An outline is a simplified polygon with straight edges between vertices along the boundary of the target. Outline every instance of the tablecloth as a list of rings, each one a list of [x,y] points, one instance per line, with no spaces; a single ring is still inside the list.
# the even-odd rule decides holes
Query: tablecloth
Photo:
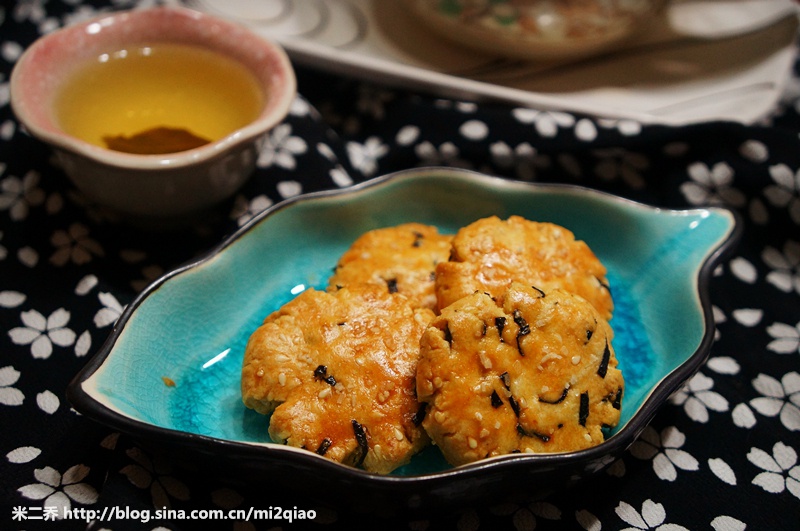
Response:
[[[300,92],[286,119],[271,132],[252,179],[203,223],[178,233],[155,234],[116,223],[73,188],[42,143],[28,135],[15,118],[9,104],[9,74],[18,57],[39,35],[105,10],[153,6],[155,1],[22,0],[0,5],[0,379],[0,529],[196,529],[203,522],[142,517],[157,508],[192,510],[287,507],[314,511],[314,520],[215,521],[204,524],[217,529],[489,529],[780,530],[797,529],[800,517],[800,85],[795,71],[774,114],[753,125],[717,122],[677,126],[650,125],[498,103],[456,100],[335,75],[296,65]],[[280,487],[253,490],[160,460],[136,441],[79,415],[65,398],[66,385],[101,345],[121,312],[149,282],[215,245],[263,209],[301,193],[344,187],[396,170],[427,165],[455,166],[520,180],[577,184],[657,206],[677,208],[724,204],[738,211],[744,223],[741,241],[731,257],[717,268],[710,285],[716,335],[707,363],[665,406],[625,454],[603,471],[547,498],[461,507],[452,512],[385,519],[303,499]],[[52,507],[82,510],[115,508],[121,518],[109,522],[87,521],[92,513],[75,511],[76,519],[55,518]]]

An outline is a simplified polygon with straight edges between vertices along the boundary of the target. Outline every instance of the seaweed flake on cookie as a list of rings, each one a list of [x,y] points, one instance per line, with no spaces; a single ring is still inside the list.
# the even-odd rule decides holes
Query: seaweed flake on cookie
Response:
[[[341,257],[328,284],[328,291],[334,291],[340,287],[360,283],[372,283],[381,285],[391,293],[399,293],[407,297],[415,307],[436,308],[436,298],[434,284],[436,267],[438,263],[447,261],[450,255],[452,235],[440,234],[435,227],[418,223],[409,223],[396,226],[372,230],[361,235]]]
[[[493,456],[517,453],[549,453],[579,450],[599,444],[605,439],[604,430],[619,423],[624,383],[611,342],[613,333],[607,321],[584,299],[559,289],[546,292],[515,282],[499,300],[482,291],[472,294],[443,309],[421,337],[421,356],[417,370],[417,393],[420,403],[426,404],[423,426],[451,464],[460,465]]]
[[[453,238],[451,260],[438,264],[436,271],[436,291],[439,307],[443,308],[463,297],[478,291],[485,291],[496,297],[500,296],[513,281],[535,286],[544,291],[560,288],[580,296],[591,302],[605,319],[610,319],[613,311],[613,302],[606,275],[606,269],[586,243],[576,239],[573,233],[560,225],[531,221],[519,216],[512,216],[505,220],[494,216],[478,220],[458,231]]]
[[[246,347],[241,382],[243,400],[246,406],[264,414],[270,414],[269,433],[273,441],[309,450],[332,460],[377,473],[388,473],[409,461],[430,440],[421,427],[415,389],[415,373],[419,355],[419,338],[434,315],[430,309],[413,309],[404,296],[392,296],[384,287],[364,284],[340,289],[333,293],[309,289],[269,316],[251,336]]]

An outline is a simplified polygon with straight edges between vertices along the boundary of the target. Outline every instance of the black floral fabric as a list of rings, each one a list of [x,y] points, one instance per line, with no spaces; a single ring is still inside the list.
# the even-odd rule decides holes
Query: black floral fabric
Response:
[[[796,530],[800,515],[800,113],[800,82],[795,71],[774,114],[755,125],[719,122],[672,127],[526,108],[503,103],[460,101],[334,75],[297,65],[299,93],[286,119],[270,133],[252,180],[202,224],[177,233],[152,234],[119,224],[74,190],[44,144],[25,133],[9,106],[9,75],[21,52],[41,34],[104,11],[154,5],[159,2],[128,0],[20,0],[0,5],[0,461],[0,529],[195,529],[199,522],[123,518],[108,522],[48,519],[50,508],[152,510],[165,507],[184,510],[286,507],[314,508],[315,520],[289,522],[285,520],[213,522],[216,529],[267,529],[552,530]],[[265,208],[298,194],[344,187],[393,171],[427,165],[455,166],[526,181],[574,183],[669,209],[724,204],[738,211],[745,224],[741,241],[731,257],[716,270],[709,289],[717,334],[707,364],[669,401],[623,457],[595,476],[545,498],[465,507],[452,512],[414,517],[353,514],[345,508],[320,504],[300,507],[305,501],[282,488],[251,490],[245,485],[230,485],[200,471],[182,469],[136,441],[76,414],[65,398],[65,387],[103,342],[125,306],[152,280],[209,249]]]

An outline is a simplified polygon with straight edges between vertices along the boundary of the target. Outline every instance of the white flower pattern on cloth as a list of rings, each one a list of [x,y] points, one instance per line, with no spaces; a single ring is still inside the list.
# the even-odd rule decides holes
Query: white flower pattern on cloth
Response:
[[[94,504],[98,498],[98,494],[94,487],[82,481],[88,476],[90,469],[84,465],[76,465],[69,468],[62,474],[52,467],[47,467],[34,470],[34,475],[37,482],[22,486],[18,490],[22,496],[31,500],[43,500],[43,507],[56,507],[57,509],[55,513],[59,519],[63,514],[65,509],[70,509],[73,502],[85,505]]]
[[[555,111],[541,111],[528,108],[515,108],[512,112],[513,117],[521,123],[533,125],[538,134],[545,138],[555,137],[560,129],[567,129],[573,127],[576,121],[574,115],[568,113]]]
[[[42,189],[38,187],[40,177],[38,173],[31,171],[26,174],[22,179],[14,176],[9,176],[0,181],[0,210],[8,210],[11,219],[17,221],[27,218],[30,208],[36,206],[41,205],[45,199],[45,195]]]
[[[9,406],[18,406],[22,404],[25,398],[23,392],[13,386],[19,379],[21,373],[12,366],[0,367],[0,405]]]
[[[741,367],[737,360],[731,357],[725,356],[717,356],[709,359],[706,364],[707,367],[718,374],[733,375],[739,374]]]
[[[709,168],[705,163],[692,163],[688,168],[688,174],[692,180],[683,184],[680,188],[689,203],[694,205],[723,204],[739,207],[745,205],[745,198],[742,192],[732,186],[734,179],[734,170],[726,163],[718,163]]]
[[[66,326],[71,318],[69,312],[62,308],[55,311],[46,318],[35,309],[20,313],[20,318],[24,326],[12,328],[8,333],[14,343],[21,345],[30,345],[30,350],[33,358],[45,359],[50,357],[53,351],[53,346],[66,347],[72,346],[76,337],[75,332]]]
[[[124,310],[124,306],[119,302],[113,294],[106,292],[102,292],[98,294],[98,300],[101,302],[102,306],[97,312],[94,317],[94,323],[96,327],[103,328],[114,324],[120,316]]]
[[[720,412],[724,412],[728,410],[729,406],[727,399],[718,393],[712,390],[715,381],[701,373],[696,373],[683,388],[679,390],[670,398],[670,402],[679,406],[683,406],[685,412],[693,421],[704,423],[708,422],[709,418],[709,410]]]
[[[415,154],[421,161],[423,165],[436,166],[441,165],[459,168],[470,169],[470,164],[462,158],[458,147],[453,142],[445,142],[438,146],[438,147],[429,141],[425,141],[418,144],[415,148]]]
[[[557,522],[562,520],[562,514],[559,508],[555,505],[548,502],[540,501],[530,503],[525,505],[521,505],[510,503],[494,506],[492,509],[492,513],[505,516],[510,516],[512,524],[515,530],[520,531],[532,531],[537,528],[539,518],[545,521]],[[473,513],[465,513],[465,516],[470,515],[473,520],[479,518]]]
[[[754,465],[763,470],[754,477],[752,482],[766,491],[775,494],[779,494],[787,490],[796,498],[800,499],[800,467],[796,451],[791,447],[783,443],[779,442],[773,446],[771,454],[759,448],[752,448],[746,458]]]
[[[610,181],[620,179],[633,189],[642,189],[645,185],[645,181],[642,175],[649,167],[649,159],[645,156],[639,153],[632,152],[622,149],[617,148],[613,149],[598,150],[595,152],[600,159],[595,168],[595,173],[602,179]]]
[[[682,526],[674,524],[665,524],[666,512],[662,504],[646,499],[642,505],[641,513],[637,511],[634,507],[625,502],[620,502],[616,509],[617,515],[626,523],[634,527],[625,528],[621,531],[643,531],[648,530],[671,531],[690,531]]]
[[[773,338],[767,346],[769,350],[779,354],[791,354],[800,353],[800,321],[794,325],[778,322],[774,323],[767,328],[767,333]]]
[[[278,125],[270,132],[266,141],[258,156],[257,166],[261,168],[268,168],[274,166],[291,170],[296,168],[296,158],[307,151],[307,144],[301,137],[293,135],[292,126],[286,122]]]
[[[709,469],[721,480],[730,485],[735,486],[737,483],[736,474],[729,464],[720,458],[712,458],[708,460]]]
[[[742,257],[735,257],[730,260],[729,267],[732,274],[741,281],[750,284],[755,283],[758,279],[758,272],[755,266],[748,260]]]
[[[638,440],[631,445],[630,452],[636,458],[646,460],[652,460],[652,467],[658,477],[663,480],[673,482],[677,477],[677,469],[689,471],[696,471],[700,467],[697,459],[687,452],[681,449],[686,440],[685,435],[674,427],[665,428],[660,434],[653,427],[648,426],[642,433]]]
[[[789,292],[794,291],[800,295],[800,242],[790,239],[784,243],[783,250],[780,251],[771,246],[766,247],[762,254],[762,259],[772,270],[767,274],[766,279],[768,282],[783,292]]]
[[[66,230],[58,230],[54,232],[51,238],[51,243],[58,249],[50,256],[50,262],[56,266],[64,266],[71,262],[77,265],[82,265],[91,261],[95,255],[99,257],[104,255],[104,251],[101,245],[95,240],[89,237],[89,229],[84,225],[80,223],[74,223]]]
[[[537,170],[549,168],[551,164],[549,157],[539,154],[537,149],[527,142],[520,143],[513,148],[504,142],[500,141],[490,145],[491,156],[495,164],[502,168],[513,168],[517,177],[522,180],[531,181],[536,180]]]
[[[710,525],[716,531],[745,531],[747,525],[740,520],[726,515],[722,515],[713,519]]]
[[[243,226],[254,217],[274,204],[274,202],[267,196],[263,194],[255,197],[250,200],[241,195],[237,195],[231,217],[236,220],[238,226]]]
[[[800,373],[792,372],[784,374],[780,381],[766,374],[760,374],[752,383],[754,389],[763,396],[752,399],[749,403],[752,408],[762,415],[769,417],[778,417],[787,430],[794,432],[800,431]]]
[[[168,508],[172,506],[171,497],[180,500],[188,500],[190,496],[189,487],[174,475],[174,466],[164,458],[159,457],[153,458],[138,448],[131,448],[125,453],[135,462],[122,468],[119,472],[127,477],[130,482],[137,487],[149,490],[153,506],[159,508],[164,507]]]
[[[341,188],[344,188],[352,185],[354,182],[352,178],[342,166],[338,166],[329,170],[329,174],[331,181]]]
[[[577,511],[575,517],[581,528],[587,531],[600,531],[602,528],[602,523],[597,516],[587,510],[583,509]]]
[[[631,137],[639,135],[642,131],[642,124],[637,121],[629,119],[614,119],[598,118],[597,123],[600,127],[610,129],[615,129],[622,135]]]
[[[11,463],[17,464],[28,463],[36,459],[41,454],[41,450],[38,448],[30,446],[26,446],[17,448],[7,453],[6,456],[7,460]]]
[[[55,413],[60,406],[60,401],[57,395],[48,390],[46,390],[36,395],[36,401],[39,408],[44,412],[51,415]]]
[[[386,155],[389,149],[379,138],[374,136],[367,139],[365,143],[351,142],[347,142],[347,152],[351,163],[355,168],[368,177],[374,176],[378,168],[378,160]]]
[[[468,120],[459,127],[459,132],[465,139],[476,141],[484,140],[488,136],[489,132],[488,126],[483,122],[479,120]]]
[[[291,180],[287,180],[285,181],[281,181],[277,186],[277,190],[281,197],[284,199],[295,197],[302,194],[303,192],[302,184],[300,182]]]
[[[385,115],[385,107],[387,103],[394,99],[395,96],[393,91],[388,90],[371,85],[360,85],[358,89],[358,98],[356,104],[356,108],[362,113],[375,119],[382,119]]]
[[[794,171],[785,164],[778,164],[769,167],[769,172],[775,184],[764,187],[764,194],[771,204],[780,208],[786,208],[795,224],[800,225],[800,170]]]
[[[763,310],[746,308],[733,311],[733,318],[739,323],[746,327],[753,327],[758,325],[761,323],[763,316]]]

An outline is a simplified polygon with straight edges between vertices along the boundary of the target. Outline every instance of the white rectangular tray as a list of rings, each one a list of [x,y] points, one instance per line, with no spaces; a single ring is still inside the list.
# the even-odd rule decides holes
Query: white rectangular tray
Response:
[[[792,0],[675,0],[645,34],[622,50],[602,57],[564,64],[546,64],[504,59],[469,51],[431,34],[408,13],[399,0],[184,0],[183,4],[245,23],[257,32],[282,44],[294,61],[328,71],[469,100],[491,99],[538,109],[585,113],[600,117],[676,125],[718,120],[728,120],[749,124],[764,118],[775,108],[785,88],[796,58],[797,6]]]

